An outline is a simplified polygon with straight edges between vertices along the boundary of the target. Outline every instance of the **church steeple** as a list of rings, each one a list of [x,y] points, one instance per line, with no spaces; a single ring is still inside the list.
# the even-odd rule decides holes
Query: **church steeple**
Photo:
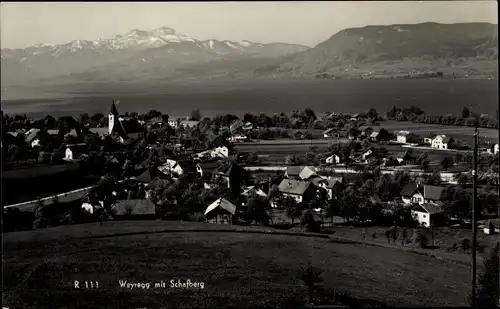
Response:
[[[111,135],[113,131],[114,125],[116,124],[117,118],[119,115],[115,103],[115,101],[113,100],[111,105],[110,110],[108,117],[108,122],[109,134]]]
[[[116,107],[115,102],[113,99],[110,110],[110,114],[117,116],[119,115],[119,114]]]

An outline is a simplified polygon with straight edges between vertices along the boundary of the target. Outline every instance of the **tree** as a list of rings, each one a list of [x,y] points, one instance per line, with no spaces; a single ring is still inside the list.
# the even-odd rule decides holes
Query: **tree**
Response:
[[[200,121],[202,117],[202,115],[199,109],[193,109],[191,112],[190,116],[191,120],[196,121]]]
[[[468,108],[466,107],[464,107],[462,111],[462,114],[461,115],[463,119],[469,118],[471,115],[471,114]]]
[[[288,196],[283,199],[282,204],[283,202],[283,206],[286,210],[287,215],[291,220],[292,221],[292,225],[294,224],[294,220],[300,216],[300,213],[299,208],[295,199],[291,197]]]
[[[488,308],[498,307],[499,293],[498,287],[499,285],[499,242],[495,246],[491,251],[489,256],[484,262],[484,273],[481,274],[478,279],[478,289],[476,295],[476,304],[480,307],[490,307]]]
[[[374,119],[378,118],[378,114],[375,108],[370,108],[368,112],[367,113],[367,117],[372,118],[376,118]]]
[[[268,217],[265,208],[265,203],[268,201],[256,194],[253,194],[248,201],[245,216],[246,221],[249,222],[255,221],[260,224],[267,225],[268,221]]]
[[[447,156],[445,156],[441,162],[441,166],[446,170],[449,170],[447,169],[453,166],[453,159]]]

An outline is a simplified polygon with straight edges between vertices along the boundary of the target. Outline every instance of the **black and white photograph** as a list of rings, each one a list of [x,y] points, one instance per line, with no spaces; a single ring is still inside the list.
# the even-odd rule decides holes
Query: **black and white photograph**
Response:
[[[2,309],[123,308],[237,308],[500,307],[499,253],[500,229],[498,34],[498,1],[442,1],[373,1],[41,2],[2,2],[0,6],[1,86],[1,147]]]

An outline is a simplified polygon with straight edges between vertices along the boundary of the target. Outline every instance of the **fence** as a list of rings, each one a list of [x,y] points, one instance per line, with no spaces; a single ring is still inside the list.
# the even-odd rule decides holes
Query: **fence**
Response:
[[[38,205],[46,206],[53,204],[57,202],[71,202],[80,199],[84,198],[94,186],[89,186],[91,187],[87,187],[71,191],[55,195],[39,199],[10,205],[4,206],[4,209],[14,208],[18,208],[19,210],[26,211],[31,211]]]

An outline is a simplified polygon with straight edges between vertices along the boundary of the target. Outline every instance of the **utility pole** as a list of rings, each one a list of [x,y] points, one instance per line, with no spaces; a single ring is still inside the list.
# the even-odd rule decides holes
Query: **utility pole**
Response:
[[[472,208],[472,216],[471,220],[472,226],[472,288],[472,308],[476,308],[476,268],[477,270],[476,263],[477,235],[476,218],[477,189],[477,168],[478,146],[478,128],[476,123],[474,135],[474,141],[473,164],[473,185]]]
[[[498,101],[497,110],[497,119],[498,131],[498,135],[499,141],[498,139],[499,146],[500,144],[500,101]],[[498,198],[500,199],[500,153],[497,154],[499,160],[498,162],[499,176],[498,174],[499,177],[497,181]],[[498,218],[500,222],[500,201],[498,200],[497,199],[498,211]],[[498,290],[498,305],[500,308],[500,286],[499,284]],[[495,148],[494,146],[493,151],[494,153]],[[500,260],[499,262],[499,268],[500,266]],[[499,277],[500,275],[500,270],[499,272]],[[499,283],[500,283],[500,277],[499,279]]]

